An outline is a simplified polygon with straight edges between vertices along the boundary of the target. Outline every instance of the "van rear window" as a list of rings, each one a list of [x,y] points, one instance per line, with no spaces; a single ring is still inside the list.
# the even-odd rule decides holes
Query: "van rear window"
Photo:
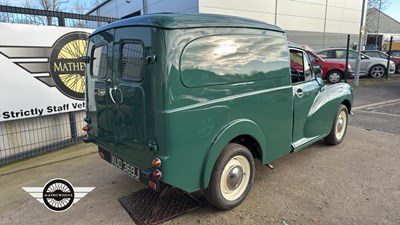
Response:
[[[197,87],[213,85],[238,83],[280,77],[287,75],[289,55],[285,38],[279,34],[273,35],[219,35],[202,38],[195,40],[186,46],[182,55],[180,63],[181,78],[184,85],[188,87]]]
[[[124,79],[139,81],[142,80],[143,75],[142,74],[143,62],[144,54],[143,49],[143,45],[141,42],[137,41],[128,41],[130,42],[125,42],[122,44],[121,57],[121,62],[120,67],[123,80]]]
[[[95,46],[92,51],[91,60],[92,58],[91,67],[91,75],[94,77],[98,77],[102,78],[106,77],[107,67],[107,46],[105,45],[101,45],[99,46]]]

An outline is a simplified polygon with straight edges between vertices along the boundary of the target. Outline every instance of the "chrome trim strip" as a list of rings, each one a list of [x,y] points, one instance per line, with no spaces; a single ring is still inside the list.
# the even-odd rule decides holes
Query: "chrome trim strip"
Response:
[[[295,148],[297,148],[308,142],[309,142],[319,137],[320,136],[313,136],[315,137],[307,138],[303,138],[299,140],[294,143],[292,143],[292,146]]]
[[[262,90],[244,93],[221,98],[202,102],[182,107],[161,111],[164,113],[173,113],[181,111],[183,111],[196,108],[203,106],[212,104],[231,100],[248,96],[259,94],[271,92],[280,90],[292,88],[292,86],[290,85],[286,85],[288,86],[285,86],[273,88]]]

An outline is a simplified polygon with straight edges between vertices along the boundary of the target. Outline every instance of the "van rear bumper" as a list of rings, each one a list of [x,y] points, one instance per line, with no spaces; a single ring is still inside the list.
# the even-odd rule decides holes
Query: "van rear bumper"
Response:
[[[153,172],[157,169],[151,167],[147,168],[139,168],[135,165],[131,165],[130,163],[125,161],[120,157],[117,155],[115,155],[104,149],[100,147],[98,147],[99,154],[101,158],[113,165],[124,172],[131,177],[136,180],[139,181],[145,185],[150,187],[154,190],[156,191],[160,191],[160,187],[163,183],[159,180],[154,179],[152,176]]]

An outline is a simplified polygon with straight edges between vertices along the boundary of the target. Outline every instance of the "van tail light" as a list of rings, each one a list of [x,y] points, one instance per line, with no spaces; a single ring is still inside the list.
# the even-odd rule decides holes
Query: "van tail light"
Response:
[[[161,160],[158,158],[154,158],[156,159],[153,159],[152,163],[152,167],[155,168],[160,168],[161,166]]]
[[[162,175],[161,171],[157,170],[155,170],[152,175],[152,178],[156,180],[160,180],[162,176]]]
[[[148,185],[150,185],[148,186],[154,190],[158,189],[157,188],[157,184],[155,182],[151,181],[149,181]]]
[[[89,127],[86,126],[82,127],[82,129],[85,133],[86,132],[88,131],[88,128]]]

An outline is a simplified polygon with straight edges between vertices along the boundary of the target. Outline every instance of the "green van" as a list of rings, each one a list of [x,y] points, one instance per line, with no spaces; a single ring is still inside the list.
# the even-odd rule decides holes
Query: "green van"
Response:
[[[307,53],[297,45],[288,43],[285,32],[278,27],[257,21],[235,17],[205,14],[153,14],[118,21],[102,27],[93,32],[89,39],[86,75],[86,127],[87,135],[83,140],[98,145],[100,157],[122,170],[135,179],[156,190],[164,183],[189,192],[204,190],[205,197],[215,206],[222,209],[230,209],[240,204],[249,192],[255,175],[255,158],[265,165],[288,154],[302,149],[322,139],[329,144],[338,144],[343,140],[353,99],[351,87],[344,83],[327,86],[312,71]]]

